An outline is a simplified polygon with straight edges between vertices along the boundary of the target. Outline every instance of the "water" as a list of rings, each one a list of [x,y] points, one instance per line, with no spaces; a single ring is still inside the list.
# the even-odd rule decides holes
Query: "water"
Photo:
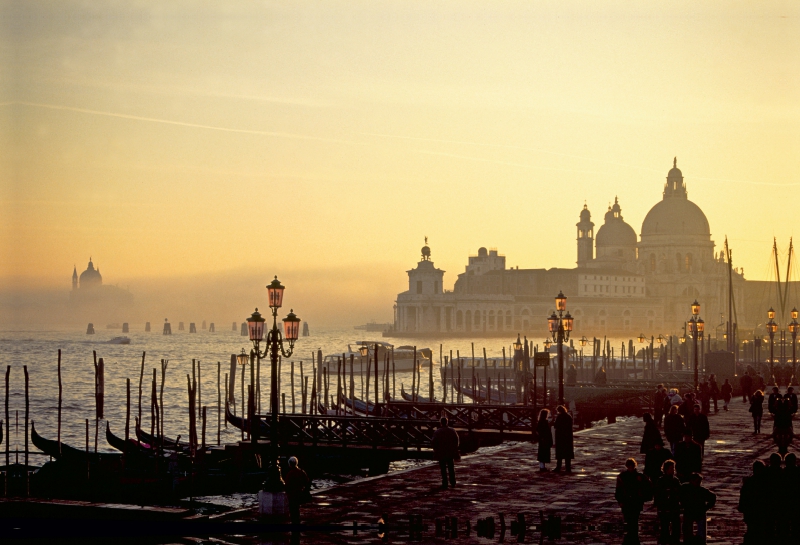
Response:
[[[201,404],[207,406],[206,443],[215,444],[217,439],[217,362],[221,362],[223,409],[224,405],[224,376],[229,370],[231,354],[250,349],[251,343],[237,331],[199,332],[175,331],[168,337],[158,331],[144,333],[144,325],[132,324],[129,345],[108,344],[108,340],[120,334],[119,330],[96,329],[96,335],[85,335],[85,327],[46,330],[0,330],[0,370],[11,366],[9,405],[11,428],[9,440],[11,449],[23,449],[24,387],[23,365],[27,365],[30,385],[30,417],[43,437],[55,439],[57,432],[57,350],[62,349],[62,442],[83,449],[86,439],[85,418],[90,420],[90,447],[94,449],[94,419],[95,415],[93,349],[105,363],[105,418],[116,435],[124,435],[126,400],[126,378],[131,379],[131,434],[138,411],[138,391],[142,352],[146,352],[142,400],[143,429],[150,430],[149,406],[153,368],[157,369],[158,383],[160,388],[160,359],[169,359],[164,390],[164,428],[167,436],[188,438],[188,413],[187,374],[191,375],[193,358],[200,361],[201,375],[200,386]],[[298,339],[293,357],[284,360],[281,367],[281,392],[286,394],[286,409],[291,413],[290,362],[295,361],[295,383],[296,409],[300,412],[301,395],[299,375],[300,361],[306,376],[311,377],[311,355],[321,348],[323,355],[339,353],[356,340],[381,340],[379,334],[342,328],[312,331],[312,336]],[[471,357],[471,340],[460,338],[384,339],[396,345],[414,345],[433,349],[435,395],[441,400],[441,385],[438,376],[439,346],[443,345],[444,355],[459,350],[462,357]],[[488,339],[474,339],[476,357],[481,356],[484,346],[489,356],[501,356],[503,339]],[[268,412],[269,396],[269,361],[262,361],[262,412]],[[225,426],[223,413],[220,439],[222,443],[237,441],[241,436],[239,430]],[[411,372],[396,374],[396,395],[399,396],[401,383],[410,391]],[[104,423],[100,425],[98,451],[113,451],[104,439]],[[422,395],[428,396],[428,367],[421,370]],[[235,392],[237,407],[241,407],[241,384],[238,369]],[[360,397],[362,378],[355,376],[356,393]],[[19,427],[16,426],[15,411],[19,411]],[[374,394],[374,377],[371,383],[371,398]],[[4,398],[6,392],[0,387],[0,398]]]

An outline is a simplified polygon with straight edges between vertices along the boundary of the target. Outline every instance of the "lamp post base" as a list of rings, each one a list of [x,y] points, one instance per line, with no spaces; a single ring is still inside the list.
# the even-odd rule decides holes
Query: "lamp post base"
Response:
[[[271,492],[262,490],[258,492],[259,515],[273,517],[277,519],[287,519],[289,512],[289,505],[288,498],[285,492]]]

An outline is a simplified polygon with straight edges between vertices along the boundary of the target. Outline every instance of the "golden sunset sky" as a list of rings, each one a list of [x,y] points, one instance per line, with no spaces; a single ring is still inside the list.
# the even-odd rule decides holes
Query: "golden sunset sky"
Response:
[[[390,319],[393,297],[408,286],[405,271],[415,266],[425,235],[448,289],[479,246],[496,247],[512,267],[574,267],[576,258],[575,223],[585,201],[598,228],[608,204],[618,195],[624,218],[638,233],[645,214],[659,199],[674,155],[685,177],[690,199],[704,210],[719,250],[726,234],[747,279],[767,279],[773,235],[784,250],[797,225],[800,186],[800,5],[796,2],[232,2],[32,2],[3,3],[0,68],[0,282],[8,289],[68,289],[74,263],[82,271],[91,255],[107,281],[141,292],[160,282],[218,279],[219,297],[243,278],[253,278],[251,297],[264,299],[264,284],[277,273],[311,317],[330,322],[335,308],[359,308],[362,318]]]

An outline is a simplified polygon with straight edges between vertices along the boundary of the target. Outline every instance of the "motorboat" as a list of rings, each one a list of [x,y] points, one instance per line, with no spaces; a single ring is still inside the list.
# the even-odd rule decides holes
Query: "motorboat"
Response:
[[[386,373],[386,362],[388,357],[388,367],[389,373],[393,370],[399,372],[409,372],[420,367],[426,367],[431,364],[432,352],[429,348],[417,348],[416,353],[413,346],[402,346],[396,347],[392,344],[380,341],[362,340],[347,344],[347,350],[340,353],[326,355],[321,366],[328,369],[328,373],[335,375],[339,361],[344,359],[346,372],[350,373],[350,360],[353,362],[352,369],[354,373],[366,373],[369,366],[370,373],[374,373],[376,355],[375,350],[377,346],[378,369],[382,373]],[[367,347],[366,357],[361,355],[361,347]]]
[[[113,344],[125,345],[130,344],[130,338],[126,336],[118,336],[120,337],[115,337],[108,341],[108,343]]]

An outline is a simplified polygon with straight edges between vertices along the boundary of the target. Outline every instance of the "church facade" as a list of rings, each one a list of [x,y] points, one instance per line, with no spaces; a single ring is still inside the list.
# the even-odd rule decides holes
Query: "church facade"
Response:
[[[465,335],[509,336],[518,333],[542,336],[546,334],[547,318],[554,310],[554,298],[561,290],[568,298],[568,309],[574,317],[574,329],[578,336],[621,336],[632,339],[642,333],[648,336],[681,335],[693,301],[699,300],[708,330],[727,319],[730,282],[741,328],[746,325],[748,310],[744,308],[746,283],[742,272],[729,267],[722,252],[717,253],[706,216],[698,206],[689,200],[684,178],[675,160],[667,176],[661,200],[653,206],[644,219],[639,236],[623,218],[621,206],[617,198],[604,215],[603,223],[596,232],[589,209],[585,206],[579,213],[577,227],[577,268],[532,269],[506,268],[505,258],[495,250],[479,249],[477,256],[470,256],[464,272],[459,275],[451,292],[443,289],[443,271],[434,267],[429,246],[422,247],[422,260],[408,272],[409,289],[397,295],[393,326],[388,336]]]

